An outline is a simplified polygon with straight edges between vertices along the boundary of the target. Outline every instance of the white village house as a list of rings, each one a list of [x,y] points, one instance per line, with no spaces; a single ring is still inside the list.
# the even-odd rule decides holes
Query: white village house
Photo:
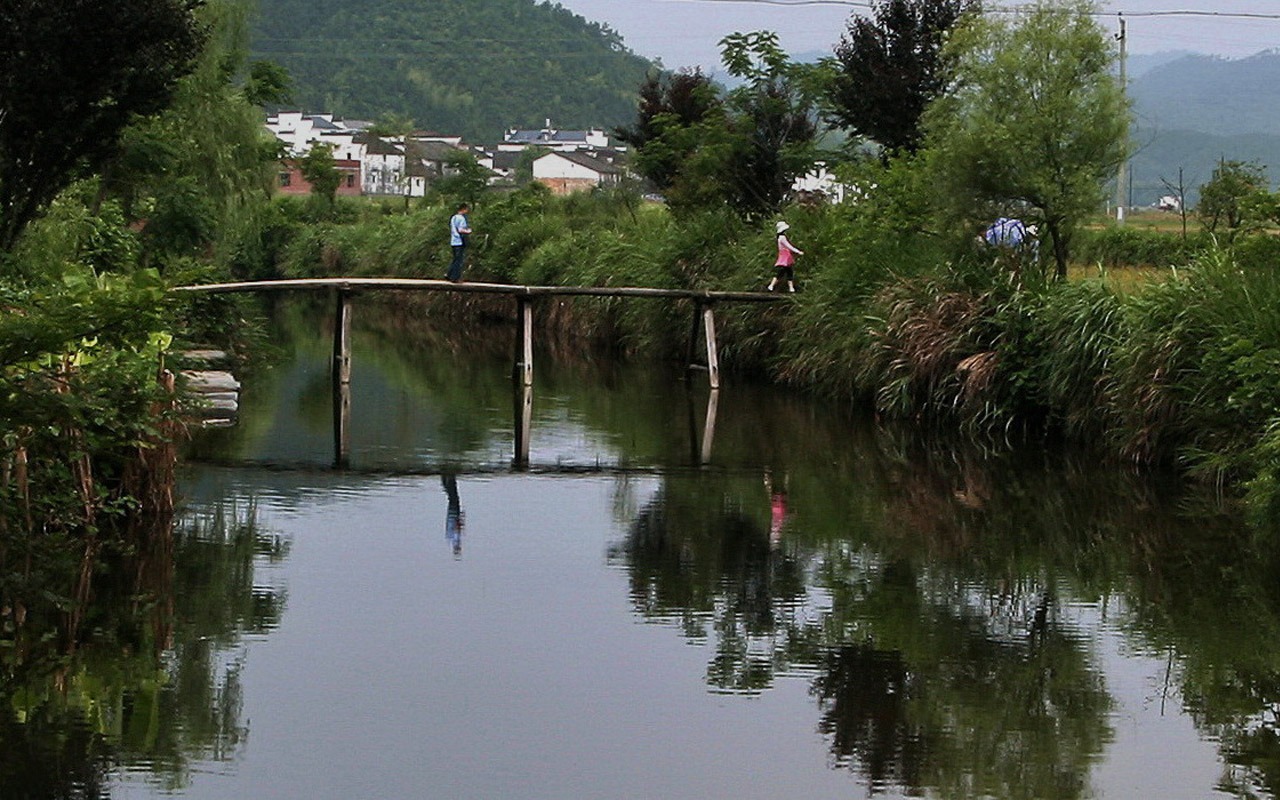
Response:
[[[302,112],[281,112],[267,117],[265,128],[286,145],[290,156],[304,156],[316,143],[324,143],[333,148],[335,159],[351,159],[360,149],[353,146],[355,136],[372,125],[366,121],[344,120],[331,114],[310,114]]]
[[[543,129],[509,129],[505,132],[503,142],[497,145],[497,150],[501,151],[518,152],[530,147],[566,152],[605,149],[610,147],[609,137],[604,130],[594,128],[583,130],[564,130],[556,129],[551,126],[551,119],[546,119]]]
[[[532,167],[534,180],[544,184],[555,194],[563,195],[579,191],[615,185],[620,182],[622,170],[606,160],[581,152],[550,152],[534,160]]]
[[[348,175],[341,194],[423,197],[431,183],[452,173],[451,158],[464,151],[473,155],[479,164],[492,172],[490,183],[513,183],[522,154],[530,149],[543,154],[532,161],[533,178],[560,195],[618,185],[626,171],[619,165],[625,151],[612,149],[604,129],[564,130],[553,128],[549,119],[542,129],[508,129],[497,146],[468,146],[459,137],[420,132],[404,137],[378,137],[368,131],[373,123],[343,119],[331,113],[281,112],[268,116],[264,127],[283,143],[290,160],[304,156],[316,143],[329,146],[341,169]],[[848,196],[848,187],[840,184],[821,162],[807,174],[797,179],[791,189],[801,195],[816,196],[839,204]],[[281,170],[281,190],[295,194],[309,192],[294,164]]]

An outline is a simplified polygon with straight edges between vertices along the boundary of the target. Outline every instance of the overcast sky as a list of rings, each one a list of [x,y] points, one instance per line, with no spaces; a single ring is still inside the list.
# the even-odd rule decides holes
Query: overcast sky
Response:
[[[864,0],[611,0],[558,0],[560,5],[592,21],[604,23],[622,35],[628,47],[642,56],[660,59],[666,68],[701,66],[705,72],[720,72],[718,40],[735,31],[771,30],[777,32],[784,48],[795,55],[812,51],[830,52],[840,37],[851,14],[868,14],[871,3]],[[1187,50],[1236,58],[1280,46],[1280,0],[1109,0],[1099,5],[1108,14],[1099,21],[1118,32],[1117,11],[1126,15],[1129,52],[1137,54],[1176,50]],[[987,8],[1014,6],[1017,0],[986,0]],[[1232,18],[1229,14],[1262,14],[1273,18]],[[1164,15],[1160,12],[1195,12],[1199,14]]]

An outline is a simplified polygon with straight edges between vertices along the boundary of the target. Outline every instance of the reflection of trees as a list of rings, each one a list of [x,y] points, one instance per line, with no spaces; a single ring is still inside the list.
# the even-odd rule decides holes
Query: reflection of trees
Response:
[[[873,786],[897,785],[921,787],[924,766],[931,757],[928,733],[908,720],[907,706],[909,697],[920,690],[900,652],[878,650],[863,643],[848,643],[825,650],[818,666],[820,674],[813,682],[812,692],[818,699],[823,713],[818,730],[831,737],[831,750],[838,762],[861,770]]]
[[[1088,766],[1108,739],[1106,715],[1112,704],[1086,646],[1057,617],[1050,594],[1021,593],[1026,602],[997,602],[968,586],[934,574],[922,573],[905,560],[851,564],[824,627],[828,634],[812,689],[824,713],[819,728],[831,737],[835,761],[863,773],[873,788],[896,784],[914,790],[930,788],[947,797],[1077,797],[1085,794]],[[1010,626],[999,609],[1015,609],[1025,624]]]
[[[929,606],[908,611],[923,621],[941,607],[952,624],[967,618],[986,632],[975,642],[1000,642],[998,665],[988,673],[987,691],[1009,700],[1010,708],[1024,708],[1019,728],[982,711],[982,698],[951,726],[972,731],[975,744],[995,724],[1029,749],[1021,756],[1025,764],[1057,763],[1058,774],[1008,774],[1005,779],[1040,787],[1045,796],[1081,794],[1086,757],[1103,746],[1101,723],[1089,728],[1089,715],[1106,713],[1102,688],[1084,648],[1055,617],[1060,600],[1105,601],[1144,651],[1168,654],[1169,668],[1165,693],[1180,702],[1206,737],[1218,743],[1225,769],[1219,788],[1246,796],[1280,796],[1280,551],[1273,534],[1253,532],[1211,495],[1185,489],[1175,495],[1148,476],[1102,467],[1087,457],[1055,452],[990,453],[946,447],[921,438],[884,436],[880,441],[878,517],[869,523],[861,549],[880,561],[914,566],[917,588],[913,593],[931,599]],[[956,686],[945,670],[960,646],[915,653],[884,628],[893,617],[886,608],[911,609],[904,599],[869,607],[867,560],[833,558],[840,535],[835,526],[811,510],[805,526],[818,553],[819,582],[835,594],[834,615],[854,618],[840,636],[862,648],[872,641],[878,659],[887,652],[906,656],[908,707],[918,712],[924,685]],[[863,765],[872,779],[867,733],[851,748],[832,741],[835,752]],[[932,747],[928,765],[946,764],[951,756],[936,749],[943,743],[917,729],[910,734]],[[1063,739],[1071,746],[1052,745],[1060,754],[1076,750],[1077,773],[1038,740]],[[943,787],[945,796],[964,796],[964,791],[926,773],[924,785]],[[916,638],[939,639],[924,622],[907,620]],[[795,505],[802,508],[820,506],[821,497],[810,488]],[[913,753],[904,749],[900,764],[906,781]],[[974,764],[974,775],[992,775],[998,766]],[[830,493],[855,497],[858,489],[836,487]],[[995,784],[987,789],[1001,796],[1017,796]],[[830,686],[818,696],[829,705]],[[1075,724],[1064,737],[1063,721]]]
[[[769,548],[767,501],[756,480],[713,475],[668,475],[654,500],[634,518],[625,539],[613,552],[630,570],[633,604],[646,617],[676,620],[691,637],[713,636],[715,652],[707,676],[713,689],[763,690],[779,672],[815,672],[811,690],[821,709],[819,729],[829,737],[834,761],[864,775],[874,790],[896,785],[912,792],[935,791],[943,796],[1078,797],[1087,794],[1088,768],[1107,742],[1110,699],[1088,646],[1059,615],[1060,564],[1081,540],[1092,541],[1097,528],[1078,531],[1053,524],[1052,517],[1073,503],[1012,477],[988,475],[974,462],[948,461],[941,470],[925,459],[914,475],[904,461],[890,467],[884,482],[861,475],[791,470],[792,523],[779,548]],[[1101,572],[1081,571],[1081,585],[1092,586],[1112,571],[1116,555],[1096,549],[1086,552]]]
[[[1130,605],[1130,634],[1152,651],[1167,653],[1172,691],[1204,734],[1217,742],[1225,763],[1220,788],[1244,797],[1280,797],[1280,554],[1273,534],[1252,537],[1239,530],[1213,527],[1172,542],[1167,531],[1152,539],[1146,574],[1135,573],[1127,598]]]
[[[632,603],[647,617],[677,620],[687,636],[701,640],[714,630],[718,651],[707,672],[710,685],[728,691],[757,691],[770,685],[794,628],[788,613],[805,595],[805,584],[799,563],[784,553],[770,548],[767,527],[739,510],[716,504],[714,487],[671,484],[637,515],[625,541],[613,549],[611,557],[625,560],[630,570]]]
[[[254,586],[254,563],[285,557],[288,545],[256,528],[256,508],[246,508],[222,507],[185,518],[176,529],[104,563],[94,578],[94,600],[83,616],[79,634],[68,647],[65,629],[47,622],[56,615],[30,612],[20,632],[27,647],[3,649],[4,680],[0,687],[0,782],[5,797],[106,797],[106,774],[121,767],[149,772],[168,789],[184,786],[190,760],[231,758],[246,732],[240,713],[239,662],[232,651],[244,633],[269,630],[279,622],[284,598],[272,589]],[[48,575],[54,588],[72,575]]]

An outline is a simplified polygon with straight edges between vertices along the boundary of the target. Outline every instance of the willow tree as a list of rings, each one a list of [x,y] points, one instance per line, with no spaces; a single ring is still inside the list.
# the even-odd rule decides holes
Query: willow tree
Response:
[[[243,234],[234,247],[225,246],[225,237],[237,235],[246,221],[261,215],[270,195],[278,143],[263,130],[261,103],[279,104],[287,99],[289,75],[273,64],[247,62],[250,27],[254,7],[252,0],[221,0],[201,6],[196,15],[204,31],[204,45],[193,59],[190,71],[175,85],[171,102],[163,112],[138,119],[124,131],[114,157],[104,165],[100,185],[104,197],[119,200],[130,223],[145,220],[145,232],[152,263],[163,262],[165,254],[200,254],[244,249],[253,246]]]
[[[956,28],[943,54],[950,66],[948,88],[925,112],[926,148],[942,200],[958,218],[969,220],[998,213],[1023,216],[1041,224],[1050,242],[1058,276],[1065,277],[1072,231],[1102,204],[1107,183],[1128,153],[1129,103],[1112,68],[1117,54],[1114,41],[1093,19],[1098,7],[1084,0],[1043,0],[1009,17],[968,16]]]

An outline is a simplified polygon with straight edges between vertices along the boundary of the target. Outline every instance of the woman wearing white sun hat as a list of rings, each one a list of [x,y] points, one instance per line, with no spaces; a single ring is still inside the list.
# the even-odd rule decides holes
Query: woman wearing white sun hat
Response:
[[[775,264],[776,274],[767,287],[767,291],[773,291],[781,281],[785,281],[789,292],[795,292],[794,279],[794,270],[795,256],[804,255],[802,251],[790,243],[785,234],[790,227],[784,220],[776,223],[777,245],[777,258]]]

